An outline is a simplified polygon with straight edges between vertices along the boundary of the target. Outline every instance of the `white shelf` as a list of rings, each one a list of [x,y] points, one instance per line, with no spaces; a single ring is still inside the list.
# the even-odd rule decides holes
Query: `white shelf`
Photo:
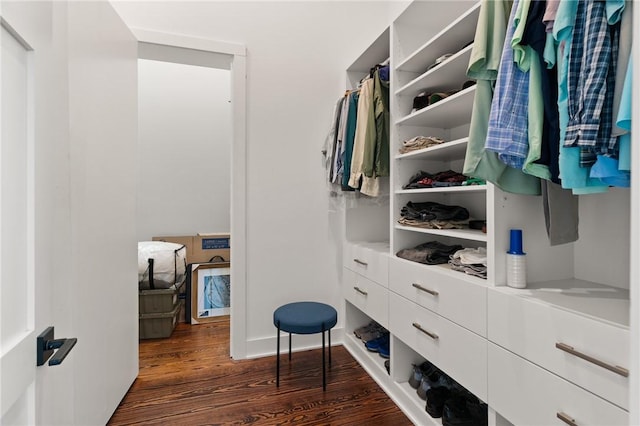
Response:
[[[412,412],[418,412],[421,414],[420,419],[421,420],[419,424],[438,426],[442,426],[442,420],[431,417],[425,410],[426,402],[418,397],[416,389],[413,389],[406,380],[405,382],[395,382],[394,387],[398,390],[399,396],[409,407],[407,407]]]
[[[482,287],[489,287],[486,279],[484,279],[458,271],[451,269],[450,265],[446,264],[433,265],[419,264],[426,268],[436,268],[439,274],[443,274],[449,276],[458,280],[463,280],[475,285],[478,285]],[[395,258],[402,262],[406,262],[410,264],[414,264],[418,263],[395,256]]]
[[[406,226],[396,224],[394,229],[425,234],[449,237],[474,241],[487,242],[487,234],[483,233],[479,230],[461,229],[429,229]]]
[[[440,56],[446,53],[455,53],[450,50],[459,51],[466,44],[474,40],[475,31],[480,9],[480,2],[475,4],[466,12],[441,31],[410,55],[406,59],[396,66],[396,70],[401,71],[424,72]]]
[[[399,126],[416,126],[442,128],[453,128],[470,122],[476,86],[473,85],[450,96],[432,105],[426,107],[408,115],[394,123]]]
[[[449,161],[464,158],[469,138],[465,137],[460,139],[445,142],[435,146],[402,154],[397,154],[395,159],[400,160],[421,160],[444,161]]]
[[[471,185],[467,186],[441,187],[432,188],[412,189],[408,189],[396,190],[395,194],[401,195],[406,194],[412,195],[415,194],[438,193],[448,193],[471,192],[486,192],[486,185]]]
[[[542,282],[528,283],[526,289],[517,289],[505,286],[495,287],[495,291],[500,291],[508,294],[552,306],[628,329],[629,325],[630,299],[629,290],[583,280],[575,279],[567,279]]]
[[[434,89],[433,91],[451,90],[460,87],[464,81],[468,80],[466,73],[470,58],[471,52],[473,46],[470,45],[455,54],[442,63],[411,81],[399,89],[395,93],[396,96],[415,96],[417,93],[425,88]]]
[[[369,72],[370,68],[388,58],[390,54],[390,47],[389,43],[390,31],[388,27],[347,69],[347,72],[361,73],[365,73]]]

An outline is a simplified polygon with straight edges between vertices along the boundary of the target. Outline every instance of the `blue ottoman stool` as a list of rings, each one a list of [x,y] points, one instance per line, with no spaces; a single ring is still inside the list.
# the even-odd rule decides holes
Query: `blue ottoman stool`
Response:
[[[273,317],[274,323],[278,330],[277,335],[277,377],[276,384],[279,388],[280,356],[280,332],[284,331],[289,333],[289,360],[291,360],[291,334],[309,334],[322,333],[322,349],[323,383],[323,390],[326,390],[325,353],[325,331],[328,331],[329,355],[329,366],[331,363],[331,329],[337,324],[337,313],[334,308],[326,304],[315,302],[295,302],[281,306],[275,310]]]

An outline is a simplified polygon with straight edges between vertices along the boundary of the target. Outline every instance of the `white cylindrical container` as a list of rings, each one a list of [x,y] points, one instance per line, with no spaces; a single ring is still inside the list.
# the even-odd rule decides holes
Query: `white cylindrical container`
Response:
[[[522,254],[507,254],[506,267],[506,273],[507,285],[514,288],[526,288],[526,255]]]

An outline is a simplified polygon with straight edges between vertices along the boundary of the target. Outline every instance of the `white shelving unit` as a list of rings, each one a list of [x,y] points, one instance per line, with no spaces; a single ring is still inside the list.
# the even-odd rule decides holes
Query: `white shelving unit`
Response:
[[[425,412],[425,404],[407,382],[412,372],[411,365],[429,360],[489,405],[489,425],[550,424],[562,415],[574,418],[577,424],[624,424],[640,416],[640,402],[632,400],[633,367],[639,365],[630,355],[638,345],[640,331],[631,319],[638,311],[637,270],[628,253],[636,244],[640,205],[632,197],[639,189],[611,188],[607,193],[580,196],[580,239],[573,243],[551,247],[545,227],[541,198],[507,193],[489,183],[485,185],[412,189],[402,188],[419,172],[462,171],[476,86],[463,89],[481,2],[473,1],[413,1],[405,10],[347,72],[349,82],[359,81],[373,64],[389,57],[391,65],[391,170],[389,204],[361,204],[347,216],[345,267],[357,274],[345,274],[346,328],[345,346],[416,425],[442,425]],[[453,270],[447,265],[424,265],[396,257],[396,252],[431,240],[487,249],[488,275],[486,280]],[[487,233],[468,229],[429,229],[399,225],[400,210],[408,202],[434,201],[468,208],[472,218],[487,220]],[[505,271],[509,229],[522,229],[527,260],[527,289],[507,288]],[[367,351],[352,332],[372,319],[379,320],[391,333],[390,375],[384,368],[384,359]],[[419,135],[440,137],[446,143],[400,155],[401,142]],[[413,98],[420,92],[433,93],[458,89],[458,93],[412,113]],[[371,286],[374,297],[349,300],[354,279]],[[435,67],[430,66],[445,53],[452,55]],[[414,326],[414,322],[436,336],[435,340]],[[379,297],[386,297],[386,305],[379,304]],[[524,402],[516,395],[527,395]]]

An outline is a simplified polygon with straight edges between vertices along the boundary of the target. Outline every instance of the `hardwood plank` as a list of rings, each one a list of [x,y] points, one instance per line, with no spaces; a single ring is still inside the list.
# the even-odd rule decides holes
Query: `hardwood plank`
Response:
[[[221,317],[218,321],[201,325],[178,324],[170,339],[140,340],[139,352],[140,362],[139,375],[109,421],[108,425],[237,425],[256,424],[353,425],[364,424],[387,425],[408,425],[412,424],[342,346],[332,346],[332,366],[327,371],[327,392],[322,391],[321,349],[293,353],[291,364],[284,353],[281,357],[280,388],[275,385],[275,356],[236,361],[229,357],[229,317]]]

